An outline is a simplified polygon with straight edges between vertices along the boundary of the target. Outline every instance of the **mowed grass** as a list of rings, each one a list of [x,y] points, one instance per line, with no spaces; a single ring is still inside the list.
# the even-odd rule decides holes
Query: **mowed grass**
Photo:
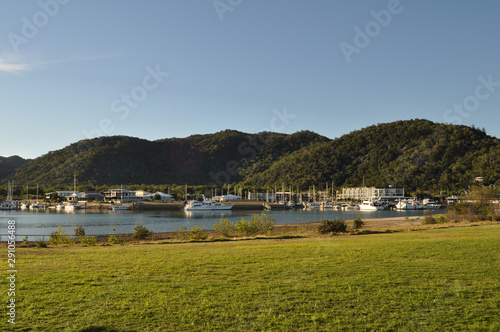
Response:
[[[2,315],[0,330],[37,331],[274,331],[496,331],[500,330],[500,225],[370,235],[175,244],[149,244],[84,247],[17,248],[16,325],[7,324],[7,315]],[[7,304],[7,280],[3,277],[0,284],[3,303]],[[3,246],[2,258],[5,263],[7,249]]]

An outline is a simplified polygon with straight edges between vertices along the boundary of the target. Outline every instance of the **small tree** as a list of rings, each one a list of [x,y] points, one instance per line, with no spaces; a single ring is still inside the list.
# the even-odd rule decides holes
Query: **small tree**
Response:
[[[361,229],[363,227],[364,223],[364,222],[359,215],[357,218],[353,220],[353,225],[355,229]]]
[[[74,243],[74,242],[63,228],[62,226],[58,226],[58,227],[57,231],[51,233],[49,241],[49,243],[54,244],[70,244]]]
[[[133,238],[139,239],[143,239],[151,235],[153,233],[144,227],[140,224],[138,224],[134,227],[134,231]]]
[[[161,201],[162,197],[159,193],[157,193],[153,196],[153,200],[157,201]]]
[[[220,219],[217,223],[214,224],[214,228],[215,232],[221,235],[226,237],[230,237],[234,232],[236,229],[235,225],[229,219],[225,218],[224,219]]]
[[[82,226],[78,226],[78,227],[74,229],[74,233],[76,237],[81,237],[85,236],[85,231],[83,227]]]
[[[436,220],[433,215],[431,210],[425,210],[424,213],[424,222],[423,220],[422,224],[435,224],[436,222]]]
[[[347,231],[347,227],[344,221],[339,219],[331,219],[329,220],[325,220],[321,221],[318,227],[318,231],[323,234],[330,233],[340,233],[345,232]]]

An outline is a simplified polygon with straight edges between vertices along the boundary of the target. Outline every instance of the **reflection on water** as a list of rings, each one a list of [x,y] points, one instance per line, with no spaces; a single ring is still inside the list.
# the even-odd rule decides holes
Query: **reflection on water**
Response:
[[[184,215],[188,218],[197,219],[210,218],[214,218],[218,219],[223,218],[227,218],[232,215],[232,211],[230,210],[222,210],[220,211],[183,211]]]
[[[208,230],[213,230],[213,226],[220,218],[227,218],[235,223],[243,218],[250,219],[252,214],[262,212],[233,210],[224,211],[185,211],[181,210],[175,211],[125,211],[115,212],[108,210],[95,211],[87,210],[62,211],[50,210],[34,210],[29,211],[0,211],[1,240],[6,241],[7,229],[7,220],[16,220],[16,234],[19,241],[23,239],[25,235],[30,235],[30,240],[35,240],[43,235],[50,235],[60,225],[72,236],[75,228],[82,225],[87,235],[106,235],[111,233],[118,234],[133,233],[133,229],[137,224],[141,224],[148,229],[155,232],[171,232],[182,225],[188,228],[195,226],[204,227]],[[265,213],[271,216],[280,224],[288,224],[310,222],[316,222],[326,219],[338,218],[346,220],[354,219],[358,216],[364,219],[403,216],[423,216],[423,211],[336,211],[332,210],[326,211],[314,210],[310,211],[298,210],[290,211],[269,211]]]

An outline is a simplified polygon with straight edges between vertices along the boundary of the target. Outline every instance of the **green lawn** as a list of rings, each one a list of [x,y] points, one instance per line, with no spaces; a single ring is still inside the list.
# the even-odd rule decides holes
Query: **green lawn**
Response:
[[[150,244],[83,247],[17,248],[17,302],[15,327],[7,323],[8,318],[4,313],[0,322],[0,330],[37,331],[361,331],[369,330],[384,331],[500,331],[500,225],[369,235],[177,244]],[[0,284],[3,303],[7,304],[8,279],[2,278]],[[2,247],[2,260],[6,269],[6,247]]]

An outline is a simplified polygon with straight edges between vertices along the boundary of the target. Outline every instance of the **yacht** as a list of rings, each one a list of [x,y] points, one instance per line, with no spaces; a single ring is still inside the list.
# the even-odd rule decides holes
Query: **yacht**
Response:
[[[216,203],[212,201],[190,201],[185,205],[184,210],[187,211],[200,211],[221,210],[228,210],[232,209],[233,205],[228,205],[220,203]]]
[[[7,200],[0,204],[0,210],[12,210],[17,209],[17,202],[13,201],[13,183],[11,184],[9,180],[8,185]]]
[[[376,211],[378,210],[377,206],[375,206],[373,201],[368,200],[364,200],[359,206],[360,210],[365,211]]]

